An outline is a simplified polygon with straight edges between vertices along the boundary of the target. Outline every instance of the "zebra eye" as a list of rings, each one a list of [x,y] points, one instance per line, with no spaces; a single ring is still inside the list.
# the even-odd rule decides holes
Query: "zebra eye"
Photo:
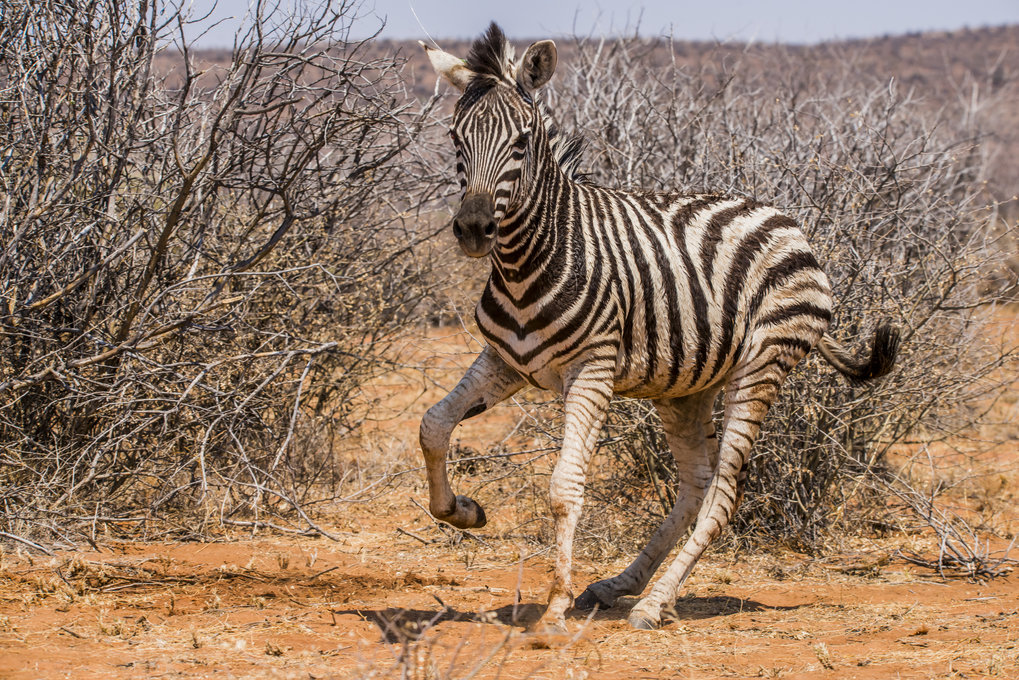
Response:
[[[455,146],[460,144],[460,140],[456,133],[453,129],[448,130],[448,134]]]
[[[514,141],[512,145],[514,149],[518,150],[522,150],[526,149],[530,137],[529,133],[525,133],[518,136]]]

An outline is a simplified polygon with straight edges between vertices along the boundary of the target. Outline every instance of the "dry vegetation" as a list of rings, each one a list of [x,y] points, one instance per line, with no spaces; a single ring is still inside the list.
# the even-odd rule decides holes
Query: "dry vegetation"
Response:
[[[533,649],[514,631],[533,614],[550,525],[544,492],[558,437],[557,405],[534,391],[468,427],[453,451],[459,482],[500,514],[484,536],[449,530],[403,499],[422,493],[416,419],[457,380],[477,345],[460,337],[485,270],[454,256],[444,226],[453,160],[443,133],[449,102],[433,99],[434,76],[415,46],[350,38],[357,4],[264,10],[241,32],[234,52],[195,52],[183,37],[187,18],[173,5],[94,2],[86,13],[63,4],[0,1],[0,546],[0,646],[80,646],[102,677],[109,649],[145,651],[114,655],[135,672],[207,673],[225,653],[236,673],[345,670],[358,677],[470,677],[504,667],[508,677],[560,677],[578,667],[605,675],[656,677],[680,656],[688,673],[778,676],[850,668],[861,678],[922,669],[1007,676],[1016,666],[1014,576],[979,585],[1010,570],[1006,549],[1017,534],[1017,238],[1019,160],[1019,26],[812,47],[716,45],[641,39],[560,41],[560,71],[545,98],[560,124],[588,137],[586,170],[598,181],[620,186],[722,190],[782,206],[800,219],[837,290],[836,333],[856,338],[860,319],[890,318],[905,330],[900,369],[875,387],[853,388],[811,358],[795,373],[755,449],[750,487],[727,543],[696,574],[664,638],[634,638],[614,611],[600,614],[558,653]],[[614,408],[589,490],[579,550],[606,563],[581,569],[580,581],[613,574],[671,504],[672,472],[653,412],[640,402],[620,401]],[[222,559],[203,561],[188,544],[129,546],[116,541],[236,539],[231,526],[278,534],[253,545],[212,546]],[[726,650],[784,649],[752,668]],[[972,578],[939,596],[922,573]],[[188,659],[158,660],[163,644],[188,647]],[[870,658],[854,646],[859,639],[891,645]],[[746,547],[799,550],[749,559]],[[328,537],[330,548],[280,532]],[[87,544],[105,554],[64,553]],[[58,672],[74,653],[40,670]]]
[[[312,9],[293,17],[269,10],[245,29],[231,61],[213,64],[192,54],[181,36],[186,19],[171,5],[97,3],[90,13],[59,4],[5,2],[2,29],[2,205],[0,417],[3,525],[7,533],[75,545],[105,524],[152,536],[163,530],[202,535],[205,522],[262,523],[289,514],[302,530],[313,526],[304,505],[336,495],[346,472],[334,456],[336,443],[363,418],[353,397],[384,362],[386,344],[433,282],[416,246],[432,235],[419,213],[445,184],[409,147],[428,119],[429,108],[406,96],[394,58],[368,55],[369,41],[349,42],[350,7]]]

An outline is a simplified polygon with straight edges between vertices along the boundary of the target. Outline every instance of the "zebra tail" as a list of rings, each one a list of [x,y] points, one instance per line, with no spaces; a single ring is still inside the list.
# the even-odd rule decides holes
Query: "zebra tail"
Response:
[[[893,367],[899,349],[900,333],[898,329],[887,323],[881,323],[875,331],[869,357],[856,357],[827,334],[823,335],[818,345],[819,350],[828,363],[854,383],[862,383],[886,375]]]

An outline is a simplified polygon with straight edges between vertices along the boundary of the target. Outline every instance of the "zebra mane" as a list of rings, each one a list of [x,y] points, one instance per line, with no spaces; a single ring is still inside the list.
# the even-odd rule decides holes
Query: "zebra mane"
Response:
[[[483,79],[487,80],[493,78],[499,81],[514,83],[515,55],[513,46],[509,43],[501,28],[493,21],[483,36],[474,41],[466,59],[466,66],[477,75],[475,80]]]
[[[545,121],[550,147],[554,160],[566,176],[578,183],[587,183],[589,179],[588,174],[583,172],[579,169],[586,143],[585,137],[577,133],[567,134],[559,130],[551,120],[547,112],[543,110],[542,115]]]

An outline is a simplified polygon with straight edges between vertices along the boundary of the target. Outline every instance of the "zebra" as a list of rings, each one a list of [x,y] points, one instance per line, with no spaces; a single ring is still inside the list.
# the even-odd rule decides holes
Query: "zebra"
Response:
[[[451,392],[426,412],[419,427],[433,516],[461,529],[485,526],[486,512],[471,498],[452,492],[445,462],[454,426],[493,407],[529,383],[564,396],[564,438],[550,481],[550,505],[555,525],[555,565],[547,606],[534,628],[563,633],[568,609],[610,608],[621,595],[639,595],[692,524],[692,532],[651,590],[630,609],[628,623],[638,629],[655,629],[706,547],[722,532],[740,501],[750,449],[785,377],[815,345],[830,364],[854,383],[879,378],[891,370],[898,350],[899,332],[887,322],[876,326],[868,356],[856,356],[827,334],[833,303],[830,286],[795,221],[775,208],[736,196],[619,190],[589,184],[578,170],[581,140],[558,132],[534,93],[554,76],[558,50],[550,39],[530,44],[520,60],[494,21],[464,60],[421,42],[436,72],[462,93],[455,105],[450,128],[462,198],[451,227],[464,255],[489,259],[492,271],[476,308],[476,321],[487,344]],[[651,399],[660,416],[679,475],[675,505],[635,560],[620,574],[591,584],[574,601],[571,572],[574,535],[581,512],[586,472],[613,394]],[[720,392],[725,406],[717,434],[711,412]]]

